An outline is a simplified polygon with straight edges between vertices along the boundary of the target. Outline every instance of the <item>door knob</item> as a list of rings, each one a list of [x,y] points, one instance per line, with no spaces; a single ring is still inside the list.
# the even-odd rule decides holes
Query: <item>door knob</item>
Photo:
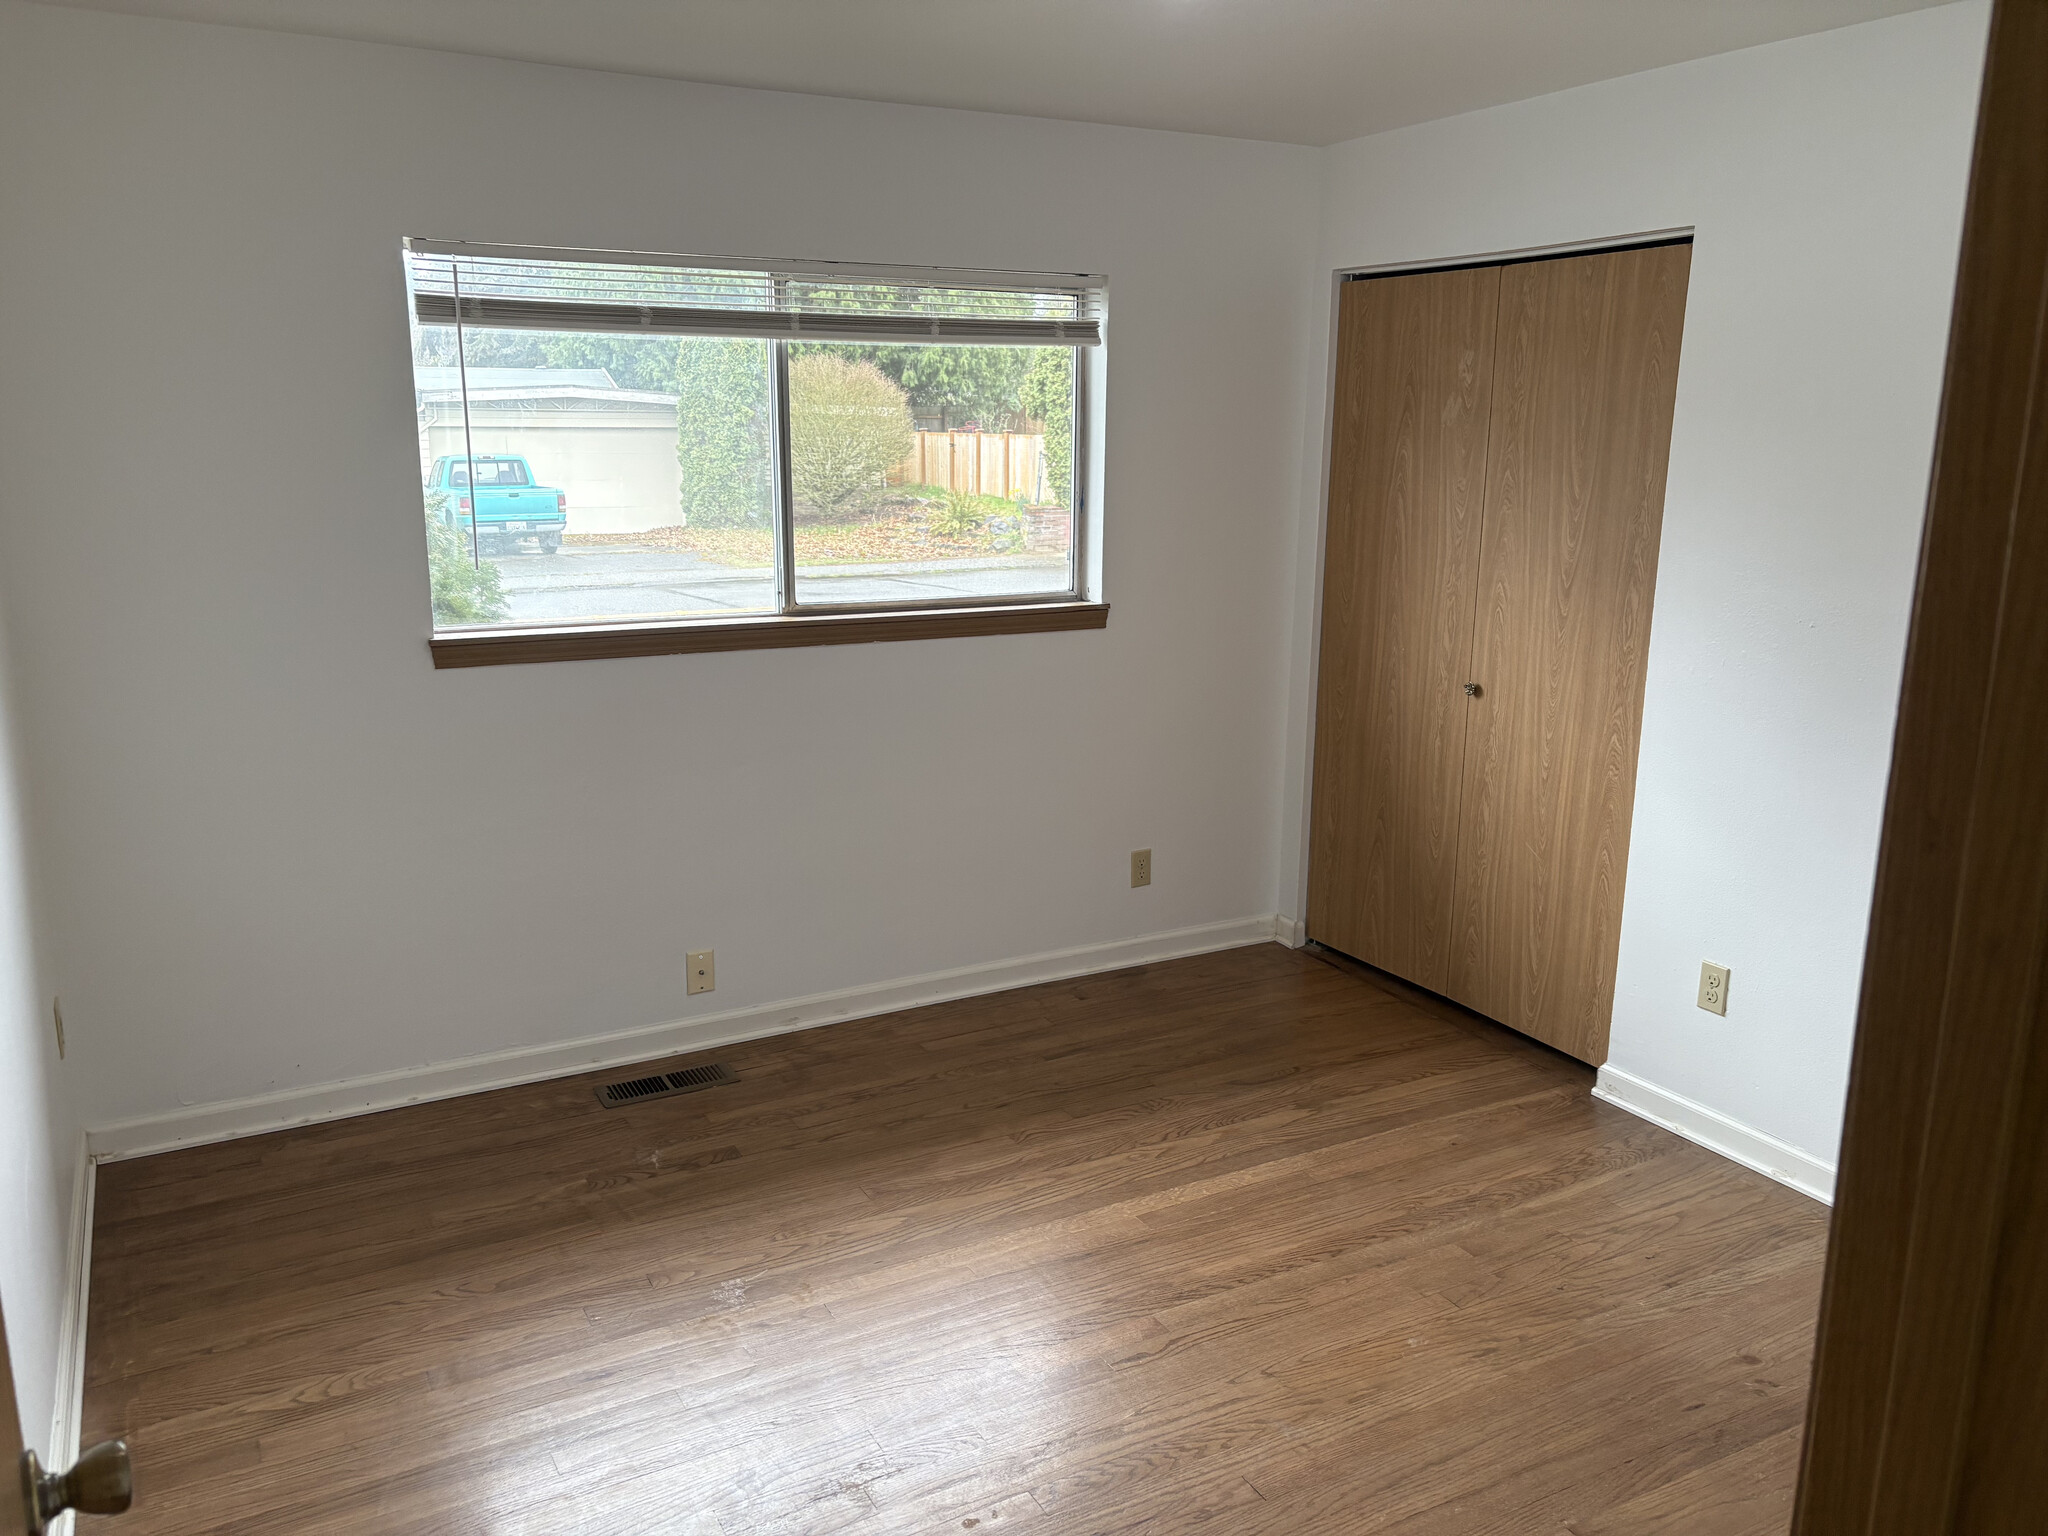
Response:
[[[126,1441],[116,1438],[96,1445],[82,1453],[70,1470],[61,1474],[44,1470],[33,1450],[22,1453],[22,1476],[32,1536],[40,1536],[57,1516],[68,1510],[94,1514],[115,1514],[128,1510],[132,1501],[132,1469]]]
[[[1477,698],[1482,696],[1482,688],[1480,684],[1469,680],[1463,686],[1463,691],[1468,697]]]

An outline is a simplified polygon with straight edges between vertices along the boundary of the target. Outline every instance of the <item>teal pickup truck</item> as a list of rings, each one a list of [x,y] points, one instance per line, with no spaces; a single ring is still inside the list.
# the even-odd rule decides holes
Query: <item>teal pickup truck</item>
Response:
[[[441,497],[441,518],[469,541],[473,519],[480,555],[517,554],[526,541],[535,541],[540,553],[552,554],[559,549],[567,521],[566,493],[538,484],[524,456],[482,454],[473,456],[445,456],[435,459],[425,486],[432,506],[435,495]]]

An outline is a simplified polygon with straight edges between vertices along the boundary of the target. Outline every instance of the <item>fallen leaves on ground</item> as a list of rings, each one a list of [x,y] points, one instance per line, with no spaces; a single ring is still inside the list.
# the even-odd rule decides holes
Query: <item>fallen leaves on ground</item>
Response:
[[[994,548],[985,536],[953,541],[928,532],[921,513],[893,513],[834,524],[797,523],[794,532],[799,565],[871,563],[960,558],[1017,552],[1012,549]],[[696,528],[672,525],[635,533],[566,535],[564,542],[573,546],[631,545],[693,552],[709,563],[736,568],[770,568],[773,563],[773,531],[755,528]],[[1048,515],[1031,514],[1027,549],[1033,553],[1063,553],[1066,546],[1066,518],[1062,512]]]

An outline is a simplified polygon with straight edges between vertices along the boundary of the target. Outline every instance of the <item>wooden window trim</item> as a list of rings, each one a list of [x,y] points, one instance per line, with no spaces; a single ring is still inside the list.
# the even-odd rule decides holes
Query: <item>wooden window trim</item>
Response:
[[[793,614],[704,619],[680,623],[560,627],[449,633],[434,636],[429,642],[435,669],[963,637],[1105,629],[1110,608],[1102,602],[1063,602],[846,614]]]

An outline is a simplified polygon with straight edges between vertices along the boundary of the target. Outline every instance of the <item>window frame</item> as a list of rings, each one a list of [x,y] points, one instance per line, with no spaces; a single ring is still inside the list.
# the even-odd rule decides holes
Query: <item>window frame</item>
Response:
[[[771,612],[587,624],[549,623],[437,626],[430,623],[429,645],[436,668],[1100,628],[1107,626],[1108,605],[1094,595],[1097,456],[1092,405],[1096,370],[1105,367],[1101,341],[1065,343],[1073,358],[1073,448],[1070,487],[1069,583],[1051,592],[994,595],[967,602],[947,597],[875,602],[824,603],[799,600],[790,451],[789,344],[796,342],[858,343],[851,335],[804,334],[793,325],[789,335],[752,336],[770,346],[774,588],[776,608]],[[406,252],[547,262],[608,263],[761,272],[775,279],[815,277],[851,283],[938,287],[1069,288],[1085,293],[1099,338],[1108,279],[1080,274],[1038,274],[483,245],[415,238],[405,241]],[[467,327],[491,328],[487,319],[465,321],[459,288],[450,319],[424,319],[408,263],[406,281],[409,323],[452,324],[460,361]],[[607,328],[632,334],[699,334],[691,331],[619,325]],[[972,340],[936,335],[927,345],[976,345]],[[988,342],[997,345],[1060,346],[1054,341]]]

